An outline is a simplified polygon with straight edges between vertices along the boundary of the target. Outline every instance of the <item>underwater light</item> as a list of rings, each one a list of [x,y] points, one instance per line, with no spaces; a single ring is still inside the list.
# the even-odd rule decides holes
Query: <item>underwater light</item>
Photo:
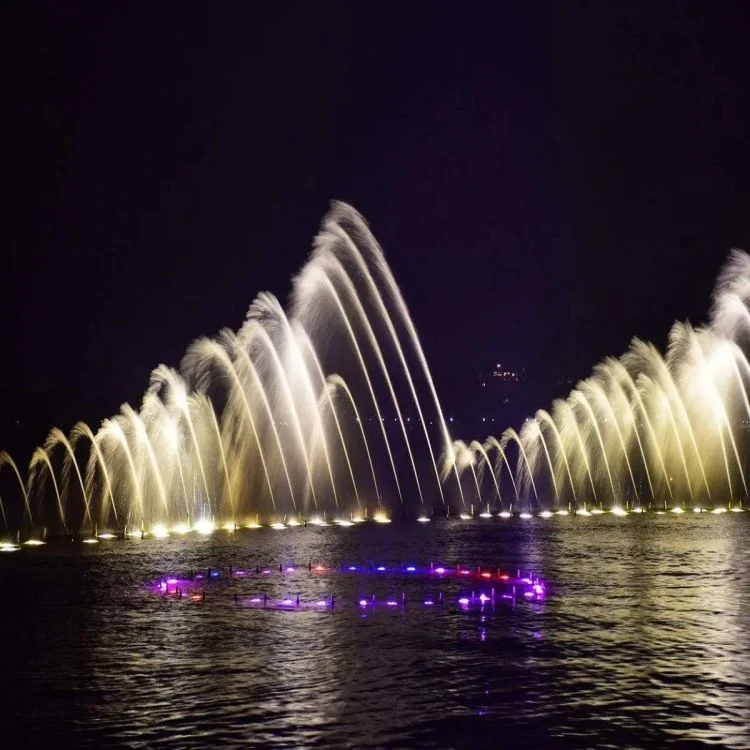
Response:
[[[545,510],[541,512],[540,511],[539,516],[543,518],[549,518],[553,516],[552,512],[548,510]]]
[[[414,572],[416,571],[416,567],[412,565],[408,566],[407,565],[406,570],[409,572]]]
[[[373,518],[374,521],[378,523],[389,523],[392,521],[391,520],[388,516],[383,513],[377,513]]]
[[[458,603],[461,605],[465,606],[469,604],[469,599],[465,597],[462,597],[458,599]]]
[[[627,515],[627,511],[622,508],[623,507],[618,506],[614,506],[611,510],[611,513],[616,516],[622,517]]]
[[[354,522],[346,519],[335,519],[334,523],[342,527],[350,527],[354,525]]]
[[[576,514],[582,516],[587,517],[591,516],[591,512],[589,511],[585,508],[577,510]]]
[[[365,519],[360,515],[356,515],[351,518],[352,522],[356,524],[364,523]]]
[[[231,521],[227,521],[223,526],[222,528],[226,531],[232,533],[236,531],[237,525],[235,522]]]
[[[640,514],[644,513],[644,509],[642,507],[638,506],[637,506],[633,508],[632,508],[631,512],[634,513]]]
[[[286,525],[282,522],[275,522],[271,524],[271,528],[277,530],[285,529]]]
[[[359,602],[359,606],[364,607],[366,607],[368,604],[368,600],[364,599],[360,599]]]
[[[531,519],[533,515],[527,512],[523,512],[519,514],[519,517],[523,519]]]
[[[417,521],[421,523],[425,523],[430,522],[430,518],[423,515],[419,517],[418,517]]]
[[[300,524],[299,520],[295,518],[292,518],[287,521],[287,526],[292,527],[296,527],[300,525]]]
[[[471,520],[472,516],[466,513],[461,513],[460,515],[459,513],[459,518],[462,520]]]
[[[20,547],[12,543],[8,542],[0,543],[0,552],[10,552],[19,551]]]
[[[317,526],[328,526],[328,523],[320,517],[317,516],[312,518],[309,522],[310,525]]]
[[[99,540],[94,537],[90,537],[92,538],[87,538],[82,540],[84,544],[97,544]]]
[[[604,514],[605,511],[601,508],[594,508],[590,511],[591,515],[599,515]]]
[[[262,528],[261,524],[256,521],[255,521],[248,523],[246,526],[247,529],[258,529]]]
[[[385,566],[381,566],[383,565],[377,567],[377,571],[382,572],[383,572],[386,570]]]
[[[348,569],[350,571],[356,571],[357,569],[357,567],[355,566],[349,566]]]
[[[671,512],[676,514],[680,514],[684,513],[684,512],[683,508],[679,506],[674,506],[676,507],[671,508]]]
[[[739,512],[743,512],[743,508],[739,507],[736,506],[731,508],[731,512],[735,512],[735,513]]]
[[[714,514],[719,514],[726,513],[727,509],[723,507],[717,507],[710,511]]]
[[[24,542],[25,547],[26,546],[40,546],[45,544],[45,542],[41,540],[37,539],[30,539]]]
[[[169,532],[167,528],[164,524],[157,524],[151,528],[151,534],[156,538],[161,539],[165,538],[169,536]]]
[[[185,523],[179,523],[172,528],[172,532],[178,534],[182,535],[187,533],[191,530],[189,524]]]
[[[692,511],[695,513],[701,513],[702,511],[702,509],[698,506],[694,507],[693,507]]]
[[[105,532],[98,534],[98,538],[104,540],[110,540],[116,538],[116,535],[110,532]]]
[[[207,519],[202,519],[195,524],[194,528],[197,533],[201,535],[207,535],[211,534],[215,530],[215,526],[213,522]]]
[[[557,511],[557,515],[560,516],[567,516],[569,515],[569,511],[564,509],[562,509]]]
[[[481,593],[479,597],[479,600],[483,603],[490,601],[490,597],[483,593]]]
[[[424,603],[426,606],[430,606],[434,605],[434,601],[430,599],[428,599],[424,601]]]
[[[443,574],[447,571],[446,570],[444,567],[439,567],[435,568],[435,573],[442,575]]]
[[[487,519],[492,518],[492,514],[488,511],[485,511],[481,513],[480,512],[479,517],[483,519]]]
[[[506,519],[511,518],[511,512],[507,511],[503,511],[498,514],[500,518]]]

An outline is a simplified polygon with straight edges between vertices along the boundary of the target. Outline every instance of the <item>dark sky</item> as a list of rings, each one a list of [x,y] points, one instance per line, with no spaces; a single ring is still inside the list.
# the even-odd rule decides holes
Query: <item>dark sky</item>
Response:
[[[730,246],[750,247],[748,13],[727,3],[520,3],[488,14],[476,6],[430,3],[227,3],[22,3],[5,5],[1,28],[4,197],[0,299],[0,446],[28,452],[54,424],[68,429],[79,417],[96,424],[127,400],[137,405],[152,367],[162,361],[176,366],[192,338],[239,325],[255,293],[266,288],[284,300],[331,198],[347,200],[366,216],[387,253],[422,336],[443,400],[457,408],[472,398],[476,371],[498,359],[526,368],[537,405],[548,405],[558,376],[581,377],[602,355],[621,353],[635,334],[663,344],[672,319],[704,320],[714,278]]]

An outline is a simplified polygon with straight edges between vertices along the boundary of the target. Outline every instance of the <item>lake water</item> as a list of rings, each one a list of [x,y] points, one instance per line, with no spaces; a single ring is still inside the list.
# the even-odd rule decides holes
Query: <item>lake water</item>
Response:
[[[77,545],[54,544],[1,556],[3,721],[0,730],[3,746],[262,747],[451,748],[750,747],[750,514],[486,520],[255,531]],[[438,588],[425,580],[403,582],[389,577],[298,574],[224,584],[202,604],[161,598],[143,585],[166,574],[213,567],[273,565],[294,560],[299,563],[383,562],[427,564],[431,561],[530,569],[546,578],[550,590],[544,602],[496,603],[494,610],[411,607],[360,611],[357,597],[407,594],[407,602],[418,601]],[[228,594],[232,586],[276,596],[300,593],[303,599],[335,594],[334,613],[261,611],[235,606]],[[445,583],[446,598],[459,594],[458,583]]]

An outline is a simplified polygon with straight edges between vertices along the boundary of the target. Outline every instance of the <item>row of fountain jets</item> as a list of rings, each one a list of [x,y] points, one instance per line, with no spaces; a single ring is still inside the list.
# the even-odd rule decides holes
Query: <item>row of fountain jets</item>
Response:
[[[709,324],[698,329],[685,322],[674,324],[664,356],[652,344],[635,339],[623,357],[606,359],[564,399],[496,437],[468,442],[451,439],[422,345],[407,306],[382,251],[363,218],[349,205],[335,203],[325,218],[308,261],[294,280],[289,313],[270,292],[257,295],[239,331],[223,330],[214,338],[199,338],[189,348],[178,371],[160,364],[153,372],[139,410],[127,404],[95,430],[79,421],[68,434],[56,427],[32,455],[25,478],[9,453],[0,451],[0,468],[9,467],[12,483],[0,484],[0,507],[6,531],[21,530],[32,537],[43,527],[62,533],[98,528],[124,533],[129,529],[193,527],[201,523],[247,525],[262,517],[272,524],[327,512],[340,517],[381,517],[404,512],[427,519],[433,513],[467,514],[470,506],[491,506],[496,513],[590,512],[607,509],[740,507],[749,500],[746,476],[750,367],[745,351],[750,335],[750,256],[733,250],[717,282]]]

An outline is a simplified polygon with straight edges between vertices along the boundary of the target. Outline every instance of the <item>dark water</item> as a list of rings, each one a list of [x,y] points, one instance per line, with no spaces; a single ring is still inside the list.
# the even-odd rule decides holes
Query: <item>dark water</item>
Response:
[[[31,549],[0,557],[3,592],[3,718],[0,735],[3,746],[150,747],[576,747],[750,747],[750,514],[690,516],[564,518],[285,530],[180,538]],[[549,579],[551,595],[542,603],[499,604],[493,612],[410,609],[363,614],[350,604],[360,593],[397,594],[398,585],[366,578],[296,576],[264,583],[242,582],[245,592],[335,594],[339,605],[334,613],[258,611],[235,607],[220,587],[205,604],[160,599],[140,584],[169,572],[214,566],[270,564],[289,561],[442,561],[530,568]],[[409,598],[420,598],[430,586],[413,582],[407,584]]]

